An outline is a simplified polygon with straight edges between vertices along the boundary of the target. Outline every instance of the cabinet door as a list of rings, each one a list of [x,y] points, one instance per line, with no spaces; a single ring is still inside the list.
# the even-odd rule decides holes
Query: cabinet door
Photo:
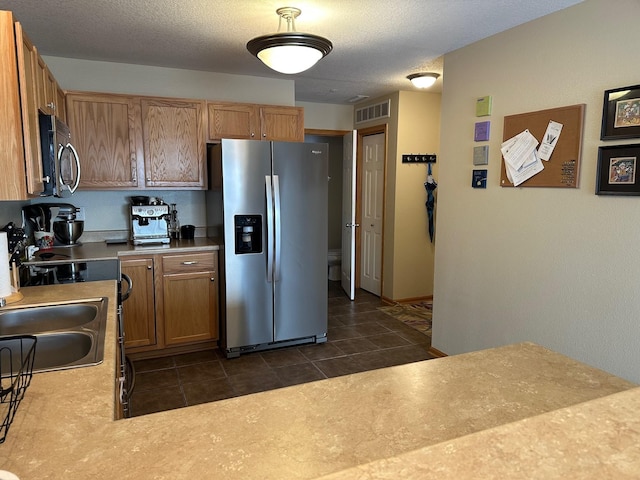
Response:
[[[15,27],[19,82],[22,116],[22,131],[24,143],[24,151],[27,181],[27,192],[32,195],[37,195],[44,190],[43,179],[42,156],[40,146],[37,94],[36,66],[37,60],[37,51],[24,32],[20,23],[16,22]]]
[[[217,252],[206,252],[164,255],[162,259],[163,269],[163,305],[164,341],[167,346],[190,343],[208,340],[217,340],[219,336],[218,319]]]
[[[127,188],[139,187],[138,179],[142,173],[143,166],[142,157],[142,146],[140,102],[134,97],[111,95],[68,93],[66,98],[68,122],[81,163],[81,176],[80,187],[92,189]]]
[[[152,258],[121,259],[121,271],[131,278],[133,286],[131,294],[127,300],[123,302],[123,313],[125,332],[125,349],[157,345],[156,332],[154,288],[154,271]]]
[[[145,186],[150,187],[177,187],[199,189],[206,189],[205,166],[206,162],[204,120],[204,102],[144,98],[141,100],[145,166]]]
[[[304,142],[304,112],[302,107],[279,107],[263,106],[260,108],[261,130],[261,140],[277,141]]]
[[[57,113],[56,114],[63,122],[67,123],[66,108],[65,93],[56,82],[56,92],[55,97],[56,109]],[[72,141],[76,140],[72,138]]]
[[[37,90],[38,106],[41,111],[47,114],[53,115],[57,114],[56,109],[57,82],[56,81],[46,64],[40,55],[38,53],[36,63],[37,79],[38,83]]]
[[[0,11],[0,86],[0,137],[0,168],[2,172],[0,183],[0,200],[27,200],[25,177],[25,168],[20,97],[18,82],[18,68],[16,56],[16,47],[13,16],[9,11]]]
[[[219,140],[223,138],[234,139],[260,139],[256,136],[257,132],[258,120],[257,106],[248,104],[238,104],[208,103],[207,107],[208,111],[208,140],[211,141]]]

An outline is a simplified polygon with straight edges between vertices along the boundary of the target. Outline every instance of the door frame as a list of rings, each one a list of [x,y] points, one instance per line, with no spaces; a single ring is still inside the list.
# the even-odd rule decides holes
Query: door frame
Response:
[[[385,151],[383,177],[382,245],[381,274],[381,298],[384,298],[383,291],[384,293],[385,223],[387,170],[388,156],[388,124],[384,124],[358,129],[356,129],[356,137],[357,142],[356,153],[356,224],[360,225],[362,218],[362,204],[361,200],[362,190],[363,144],[363,137],[378,134],[384,134],[384,147]],[[360,229],[356,227],[355,236],[356,247],[355,250],[355,271],[351,273],[355,276],[355,289],[360,289],[361,255],[361,236]],[[304,135],[311,135],[333,137],[342,137],[353,130],[335,130],[313,129],[304,129]]]

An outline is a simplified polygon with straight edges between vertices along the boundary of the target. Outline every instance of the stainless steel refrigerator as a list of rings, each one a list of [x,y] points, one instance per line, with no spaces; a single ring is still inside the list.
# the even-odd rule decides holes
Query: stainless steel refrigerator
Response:
[[[327,298],[328,146],[323,144],[255,141],[251,140],[222,140],[221,145],[214,148],[222,178],[222,210],[224,245],[221,257],[224,282],[222,289],[222,345],[228,358],[246,352],[304,343],[324,343],[327,338]]]

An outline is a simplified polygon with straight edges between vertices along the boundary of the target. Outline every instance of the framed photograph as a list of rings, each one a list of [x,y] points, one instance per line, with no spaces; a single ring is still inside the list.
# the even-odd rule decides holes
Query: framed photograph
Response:
[[[609,140],[627,138],[640,138],[640,85],[623,87],[605,91],[601,132],[601,140]]]
[[[490,121],[484,121],[482,122],[476,122],[474,128],[474,142],[484,141],[488,141],[490,136]]]
[[[635,145],[627,145],[605,146],[599,147],[598,156],[596,187],[596,195],[640,195],[640,176],[637,169],[640,168],[640,144]]]

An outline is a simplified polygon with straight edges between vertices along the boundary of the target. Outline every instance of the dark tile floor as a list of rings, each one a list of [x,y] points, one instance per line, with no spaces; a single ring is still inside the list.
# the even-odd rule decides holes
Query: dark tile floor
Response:
[[[358,291],[355,302],[350,302],[341,289],[338,282],[329,282],[328,313],[328,342],[317,345],[313,344],[247,354],[234,359],[226,359],[221,351],[215,350],[135,361],[136,383],[131,400],[132,415],[136,416],[198,404],[348,374],[434,358],[428,353],[430,338],[376,308],[385,304],[377,297],[362,290]]]

